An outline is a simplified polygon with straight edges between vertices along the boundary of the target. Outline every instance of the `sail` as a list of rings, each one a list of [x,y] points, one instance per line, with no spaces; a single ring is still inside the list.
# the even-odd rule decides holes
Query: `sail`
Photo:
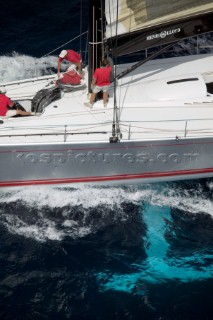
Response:
[[[115,55],[121,55],[151,47],[157,46],[162,44],[169,43],[185,38],[208,32],[213,30],[213,0],[157,0],[105,0],[105,14],[107,23],[105,36],[111,44],[112,50]]]

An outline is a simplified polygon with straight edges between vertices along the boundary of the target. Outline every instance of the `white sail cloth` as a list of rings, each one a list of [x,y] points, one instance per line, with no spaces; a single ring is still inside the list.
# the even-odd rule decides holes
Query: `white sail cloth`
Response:
[[[139,30],[147,27],[159,25],[184,18],[189,17],[196,16],[197,14],[211,12],[213,9],[213,4],[212,0],[187,0],[189,1],[181,0],[158,0],[160,1],[152,0],[105,0],[105,13],[107,21],[106,34],[105,33],[106,38],[109,38]]]

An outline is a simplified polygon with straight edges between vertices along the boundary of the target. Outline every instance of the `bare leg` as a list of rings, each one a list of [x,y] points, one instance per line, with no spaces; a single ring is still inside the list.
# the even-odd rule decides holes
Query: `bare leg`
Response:
[[[25,116],[30,116],[33,114],[30,112],[20,110],[16,110],[16,114],[18,115]]]
[[[107,104],[108,100],[108,92],[103,92],[103,100],[104,104]]]
[[[90,102],[92,105],[94,101],[96,96],[96,93],[92,93],[90,98]]]

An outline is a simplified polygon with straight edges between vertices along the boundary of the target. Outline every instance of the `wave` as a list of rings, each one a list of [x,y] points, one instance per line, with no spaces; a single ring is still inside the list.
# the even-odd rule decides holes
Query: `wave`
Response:
[[[34,239],[38,241],[56,240],[61,241],[66,237],[70,237],[74,239],[84,237],[90,234],[95,233],[111,225],[125,222],[131,219],[132,207],[137,208],[135,215],[143,207],[144,203],[160,207],[166,207],[172,210],[176,209],[192,217],[199,214],[213,216],[213,204],[212,197],[213,183],[211,180],[206,182],[180,183],[171,183],[124,187],[88,187],[84,186],[76,188],[33,187],[14,189],[0,192],[0,224],[4,225],[10,232]]]
[[[37,77],[45,75],[48,75],[56,73],[57,63],[57,56],[52,56],[37,58],[30,56],[26,55],[22,55],[14,52],[10,55],[6,56],[0,56],[0,77],[2,83],[7,82],[24,79]]]
[[[209,180],[193,180],[188,182],[184,182],[155,184],[146,184],[138,186],[104,187],[79,186],[74,188],[68,187],[58,187],[44,186],[12,188],[1,190],[0,194],[1,198],[0,203],[10,204],[19,201],[26,205],[29,208],[35,208],[39,210],[45,207],[49,207],[49,209],[60,208],[67,206],[73,207],[80,206],[85,210],[103,205],[109,208],[119,208],[123,202],[132,203],[139,205],[144,202],[159,206],[167,206],[192,213],[196,213],[201,212],[213,216],[213,203],[212,199],[213,191],[213,182],[210,178]]]
[[[74,239],[83,237],[89,234],[96,232],[104,227],[117,221],[124,219],[127,214],[122,210],[118,209],[122,207],[121,202],[125,200],[125,194],[119,189],[110,189],[112,190],[93,188],[63,189],[59,189],[48,187],[42,187],[38,188],[22,188],[16,191],[1,193],[0,222],[7,228],[9,232],[32,238],[38,241],[55,240],[61,240],[66,237],[70,237]]]

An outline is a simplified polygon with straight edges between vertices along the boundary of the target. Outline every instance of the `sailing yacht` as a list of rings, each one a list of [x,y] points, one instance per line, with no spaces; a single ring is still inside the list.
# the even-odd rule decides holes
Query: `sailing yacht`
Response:
[[[211,0],[168,1],[164,0],[159,1],[143,0],[139,1],[123,0],[90,0],[90,10],[88,66],[84,70],[84,83],[74,86],[70,85],[56,86],[54,81],[56,75],[45,76],[0,84],[7,90],[7,94],[11,99],[19,102],[26,110],[42,114],[38,116],[0,118],[0,187],[12,187],[32,185],[112,184],[135,184],[213,177],[213,55],[209,54],[184,56],[160,59],[155,59],[158,54],[180,40],[213,31],[213,4]],[[110,88],[108,105],[106,109],[100,96],[91,109],[83,104],[88,101],[92,76],[95,69],[103,57],[111,58],[114,72]],[[152,47],[161,48],[148,58],[134,63],[119,64],[119,58]]]

